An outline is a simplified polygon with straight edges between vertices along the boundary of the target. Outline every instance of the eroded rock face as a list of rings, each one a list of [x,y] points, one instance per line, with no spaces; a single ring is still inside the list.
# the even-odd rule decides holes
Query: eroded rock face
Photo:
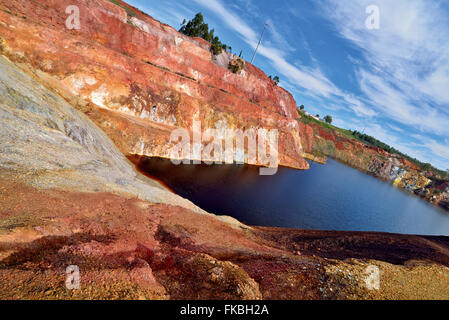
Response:
[[[249,227],[229,218],[221,218],[208,214],[200,214],[201,210],[152,181],[141,179],[106,135],[87,117],[24,73],[4,57],[0,58],[0,299],[262,299],[295,299],[438,298],[447,299],[449,249],[448,238],[387,235],[381,234],[306,231]],[[386,286],[375,292],[365,289],[365,268],[375,264],[386,277]],[[70,265],[78,266],[81,277],[80,290],[70,290],[65,285],[66,267]],[[421,290],[414,290],[418,282]]]
[[[237,74],[230,72],[227,64],[235,57],[226,52],[218,57],[211,57],[208,43],[201,39],[186,37],[175,30],[124,4],[116,5],[106,0],[89,1],[85,0],[70,1],[66,0],[33,2],[24,0],[13,1],[0,0],[0,21],[0,36],[3,41],[2,52],[14,60],[27,63],[32,71],[42,82],[57,90],[68,100],[79,98],[90,103],[83,111],[93,119],[119,147],[125,155],[138,154],[142,155],[168,157],[172,146],[169,142],[169,132],[179,127],[191,130],[193,121],[199,120],[204,128],[211,128],[224,123],[230,129],[278,129],[280,144],[279,164],[307,170],[308,164],[302,157],[302,146],[299,138],[301,129],[295,119],[298,115],[295,102],[290,93],[272,83],[262,71],[247,63],[242,71]],[[77,5],[80,10],[80,30],[68,30],[65,23],[68,15],[64,12],[68,5]]]
[[[124,156],[100,129],[82,113],[72,108],[64,99],[48,90],[20,70],[12,63],[4,57],[0,55],[0,164],[1,170],[15,173],[16,177],[29,184],[42,189],[50,189],[75,190],[87,192],[112,192],[159,203],[170,203],[190,208],[199,212],[204,212],[188,201],[175,195],[156,183],[139,176]]]

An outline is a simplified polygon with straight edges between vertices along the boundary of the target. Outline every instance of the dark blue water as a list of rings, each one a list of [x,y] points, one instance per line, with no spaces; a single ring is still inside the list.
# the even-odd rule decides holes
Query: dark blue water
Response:
[[[221,215],[229,215],[250,225],[308,229],[352,231],[374,231],[428,235],[449,235],[449,214],[412,195],[406,193],[382,181],[332,160],[326,165],[311,163],[311,170],[301,171],[281,167],[275,176],[259,176],[259,168],[248,166],[224,165],[185,165],[175,166],[169,160],[155,159],[145,159],[140,162],[140,169],[163,182],[175,192],[209,212]]]

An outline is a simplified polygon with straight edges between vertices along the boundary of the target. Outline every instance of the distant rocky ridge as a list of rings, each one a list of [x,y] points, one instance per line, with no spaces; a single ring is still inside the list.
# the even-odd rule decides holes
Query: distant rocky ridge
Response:
[[[399,155],[391,154],[379,148],[367,145],[334,129],[314,121],[310,123],[302,118],[299,120],[313,138],[314,139],[304,139],[303,142],[304,151],[313,157],[312,160],[325,162],[327,156],[372,175],[418,196],[431,203],[449,211],[449,181],[440,179],[429,174],[416,165]]]

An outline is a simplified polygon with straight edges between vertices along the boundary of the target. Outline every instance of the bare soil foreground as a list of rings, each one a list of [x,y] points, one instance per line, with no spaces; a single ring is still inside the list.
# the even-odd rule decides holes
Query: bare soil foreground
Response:
[[[291,299],[449,299],[449,240],[445,238],[366,233],[306,231],[248,227],[221,221],[211,215],[202,215],[180,207],[152,203],[136,199],[129,199],[109,193],[80,193],[51,190],[38,190],[15,181],[15,177],[2,174],[0,193],[0,298],[5,299]],[[81,275],[81,290],[68,290],[65,285],[66,269],[68,265],[78,265]],[[376,265],[380,270],[380,290],[368,290],[366,285],[368,265]]]

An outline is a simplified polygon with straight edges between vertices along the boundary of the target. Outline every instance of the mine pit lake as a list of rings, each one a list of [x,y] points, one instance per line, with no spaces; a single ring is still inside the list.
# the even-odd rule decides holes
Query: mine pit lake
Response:
[[[229,215],[249,225],[321,230],[352,231],[372,231],[426,235],[449,235],[449,214],[417,197],[396,188],[390,184],[330,159],[326,165],[311,163],[310,170],[302,171],[279,167],[278,174],[271,176],[259,176],[259,168],[246,165],[174,165],[171,161],[157,158],[141,158],[137,165],[141,172],[160,181],[180,196],[188,199],[206,211],[220,215]]]

